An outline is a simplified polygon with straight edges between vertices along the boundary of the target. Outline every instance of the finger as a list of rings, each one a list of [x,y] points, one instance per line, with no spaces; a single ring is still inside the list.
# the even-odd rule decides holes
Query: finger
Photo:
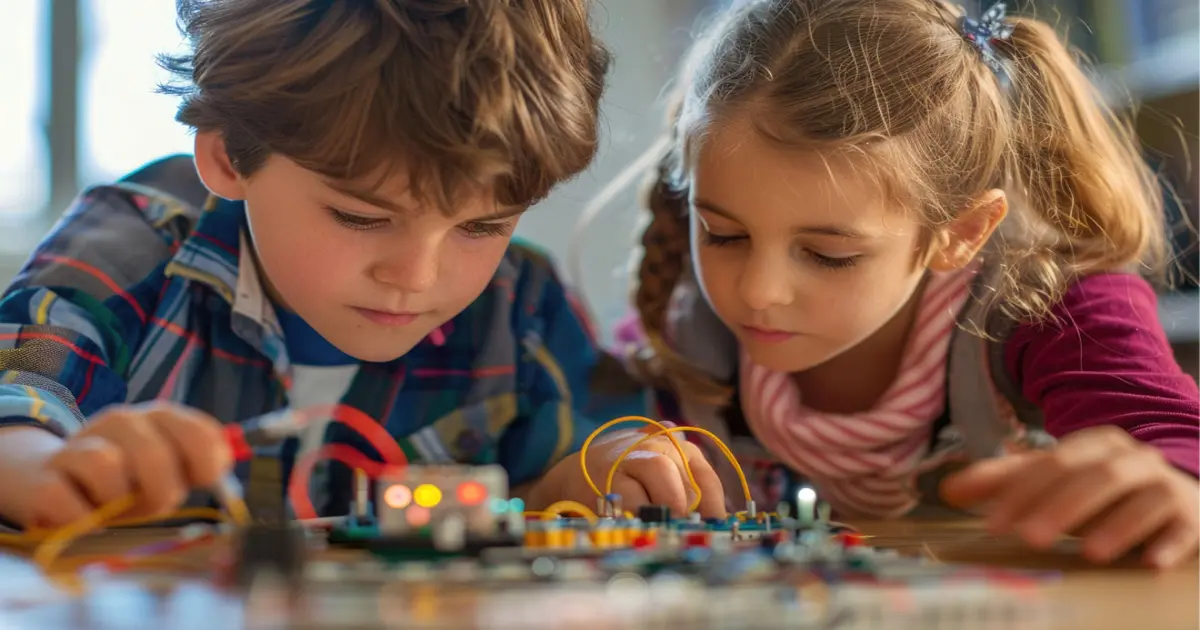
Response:
[[[97,436],[85,436],[71,441],[49,461],[49,466],[58,471],[78,487],[93,506],[100,506],[132,493],[128,463],[123,452],[116,444]]]
[[[688,457],[694,478],[701,490],[701,497],[698,509],[702,516],[706,518],[723,518],[727,517],[725,494],[721,480],[710,462],[702,457]]]
[[[1159,569],[1165,569],[1172,568],[1184,561],[1195,556],[1200,539],[1200,533],[1197,529],[1195,521],[1190,518],[1177,518],[1170,522],[1155,538],[1146,550],[1144,559],[1147,564]]]
[[[649,450],[653,450],[670,459],[675,465],[679,476],[684,486],[686,507],[684,513],[691,509],[693,503],[697,502],[697,493],[702,501],[706,492],[696,476],[696,466],[707,463],[703,454],[696,445],[675,437],[679,449],[671,444],[671,437],[664,437],[649,443]],[[681,451],[686,459],[680,456]]]
[[[1020,474],[1033,460],[1031,454],[1023,453],[1015,455],[979,461],[958,472],[948,476],[942,482],[939,489],[943,499],[952,505],[963,508],[970,507],[993,499],[1012,477]]]
[[[991,504],[987,506],[985,521],[988,530],[994,533],[1006,533],[1011,531],[1014,524],[1027,514],[1035,510],[1042,501],[1042,497],[1064,481],[1066,474],[1059,464],[1050,457],[1046,457],[1037,460],[1029,465],[1018,475],[1013,475],[1005,486],[999,490]]]
[[[128,413],[107,423],[104,429],[104,437],[120,446],[123,451],[133,473],[134,485],[138,495],[138,505],[131,511],[130,516],[147,516],[167,514],[181,504],[187,495],[187,488],[178,458],[169,439],[155,427],[150,417],[143,413]]]
[[[634,451],[629,455],[623,467],[624,474],[637,481],[645,491],[651,503],[667,506],[675,516],[686,515],[688,506],[684,482],[675,463],[668,457],[656,452],[648,451]]]
[[[1164,528],[1173,514],[1173,506],[1167,492],[1155,489],[1148,489],[1129,496],[1105,515],[1086,527],[1081,533],[1083,555],[1093,562],[1106,563],[1116,559]]]
[[[1159,455],[1147,449],[1128,451],[1095,465],[1086,466],[1066,475],[1063,484],[1048,488],[1044,496],[1039,497],[1033,510],[1017,517],[1015,528],[1023,539],[1035,547],[1047,547],[1061,535],[1075,530],[1136,489],[1145,486],[1161,468]]]
[[[621,506],[623,510],[628,510],[635,513],[639,507],[646,505],[651,503],[649,496],[639,481],[624,474],[618,474],[614,480],[613,487],[613,492],[621,496]]]
[[[216,485],[232,466],[233,459],[219,422],[207,415],[190,409],[165,408],[149,410],[148,414],[154,425],[170,442],[178,456],[186,483],[195,488],[210,488]]]
[[[81,490],[70,480],[57,472],[52,472],[48,479],[36,487],[35,502],[27,523],[34,528],[49,529],[57,529],[81,519],[95,511],[96,507],[88,501]]]

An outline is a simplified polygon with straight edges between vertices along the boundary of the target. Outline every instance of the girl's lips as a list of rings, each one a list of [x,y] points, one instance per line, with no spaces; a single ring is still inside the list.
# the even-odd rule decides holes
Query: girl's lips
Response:
[[[750,338],[758,342],[765,343],[780,343],[794,338],[798,334],[786,331],[772,329],[768,329],[745,325],[742,328],[745,334]]]

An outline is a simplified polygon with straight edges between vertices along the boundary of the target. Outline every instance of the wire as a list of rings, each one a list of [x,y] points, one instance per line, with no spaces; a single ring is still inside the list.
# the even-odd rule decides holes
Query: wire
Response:
[[[373,447],[384,461],[394,466],[407,465],[408,461],[405,453],[396,440],[380,422],[358,409],[344,404],[335,405],[332,419],[345,425],[355,431]]]
[[[584,479],[588,486],[601,498],[606,497],[592,480],[586,464],[587,451],[592,441],[606,429],[617,424],[628,422],[640,422],[654,426],[664,431],[669,428],[659,422],[643,416],[624,416],[605,423],[591,433],[580,448],[580,463]],[[701,490],[692,473],[687,456],[674,436],[667,435],[682,461],[689,481],[695,494],[695,504],[698,505],[701,497]]]
[[[56,530],[44,539],[35,551],[33,561],[47,570],[74,541],[99,528],[106,522],[127,511],[136,504],[133,495],[126,495],[111,502],[65,526]]]
[[[619,466],[632,451],[643,442],[662,435],[666,435],[677,432],[695,432],[706,436],[713,440],[734,468],[739,478],[747,503],[753,500],[747,479],[740,465],[727,445],[710,431],[698,427],[678,426],[671,428],[666,428],[658,432],[647,435],[625,448],[611,466],[606,481],[606,495],[612,492],[612,486],[614,478]],[[689,508],[689,513],[697,511],[700,500],[698,492],[693,504]],[[688,469],[689,478],[691,478],[690,464],[685,461],[685,465]]]
[[[332,460],[337,461],[352,469],[359,468],[370,478],[377,478],[392,466],[371,459],[359,451],[346,444],[327,444],[318,449],[307,454],[297,462],[289,483],[288,496],[292,504],[295,518],[304,521],[318,518],[308,493],[312,474],[317,463],[324,460]]]
[[[323,459],[332,459],[353,468],[362,468],[369,478],[378,478],[386,468],[408,466],[408,459],[400,445],[384,426],[356,408],[341,403],[332,407],[332,419],[345,425],[367,441],[385,462],[386,466],[375,461],[348,445],[328,444],[315,451],[308,453],[298,461],[289,484],[288,495],[297,519],[308,520],[318,518],[308,493],[311,476],[316,464]],[[313,407],[304,411],[313,416]]]
[[[578,502],[569,500],[564,500],[553,503],[541,512],[542,520],[551,520],[564,513],[568,513],[573,512],[581,515],[588,520],[591,525],[596,525],[599,519],[597,515],[590,509],[586,506]]]

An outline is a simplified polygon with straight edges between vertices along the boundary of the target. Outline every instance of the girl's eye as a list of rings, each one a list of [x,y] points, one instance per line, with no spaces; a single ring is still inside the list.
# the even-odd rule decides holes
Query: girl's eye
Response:
[[[834,257],[826,256],[810,250],[806,250],[807,255],[817,264],[828,269],[844,269],[852,267],[857,264],[861,256],[855,255],[844,257]]]
[[[325,208],[337,223],[347,228],[360,231],[374,229],[382,226],[388,223],[387,219],[363,216],[348,213],[329,207]]]
[[[703,240],[706,245],[718,246],[722,246],[745,240],[749,237],[744,235],[734,236],[720,235],[705,231],[703,233]]]
[[[472,221],[459,226],[464,235],[471,238],[506,237],[511,235],[513,228],[513,221],[497,222],[486,222]]]

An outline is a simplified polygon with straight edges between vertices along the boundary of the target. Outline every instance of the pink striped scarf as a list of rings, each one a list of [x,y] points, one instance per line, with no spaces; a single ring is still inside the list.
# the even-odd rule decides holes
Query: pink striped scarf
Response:
[[[840,514],[884,518],[905,514],[920,500],[913,486],[914,477],[930,448],[932,425],[944,411],[947,355],[957,315],[968,296],[974,269],[931,275],[924,289],[916,319],[896,379],[870,411],[850,414],[824,413],[804,407],[800,391],[789,373],[775,372],[753,363],[743,350],[740,373],[743,410],[750,430],[784,463],[808,477],[822,497]]]

